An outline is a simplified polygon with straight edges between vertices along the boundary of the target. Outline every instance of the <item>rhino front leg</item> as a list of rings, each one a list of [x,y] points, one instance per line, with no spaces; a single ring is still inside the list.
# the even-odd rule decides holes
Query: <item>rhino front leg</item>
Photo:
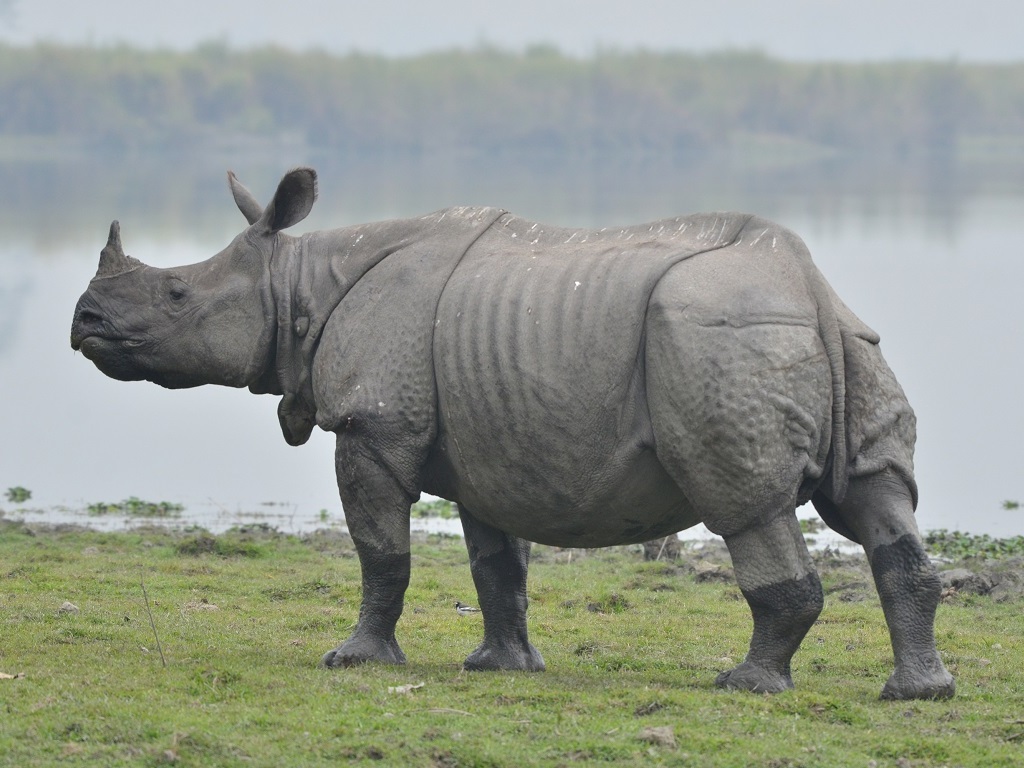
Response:
[[[940,597],[941,585],[934,568],[926,554],[915,521],[912,497],[903,480],[888,470],[879,474],[851,480],[846,496],[839,509],[842,519],[858,536],[868,557],[890,634],[895,660],[895,669],[882,691],[881,699],[931,699],[952,697],[955,691],[954,680],[944,666],[936,648],[934,633],[934,619]]]
[[[749,651],[744,662],[732,670],[721,673],[715,683],[721,687],[771,693],[793,688],[791,661],[803,638],[818,616],[823,606],[822,587],[809,555],[795,515],[790,513],[725,537],[740,587],[752,613],[754,626]]]
[[[406,659],[395,637],[395,628],[402,611],[410,574],[410,508],[412,501],[392,472],[352,440],[339,435],[336,456],[338,482],[347,524],[360,560],[362,579],[362,600],[358,623],[352,635],[340,645],[323,656],[321,665],[328,668],[352,666],[370,661],[404,665]]]
[[[526,616],[528,601],[526,590],[527,575],[531,546],[529,542],[502,532],[479,521],[460,505],[459,510],[470,559],[471,571],[483,615],[484,631],[483,643],[463,662],[466,670],[509,670],[544,671],[545,665],[540,653],[529,643]]]

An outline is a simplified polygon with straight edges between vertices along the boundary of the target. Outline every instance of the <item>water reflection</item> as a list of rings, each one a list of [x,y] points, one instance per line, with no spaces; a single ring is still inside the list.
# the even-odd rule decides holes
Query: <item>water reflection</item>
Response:
[[[364,158],[311,155],[281,157],[209,156],[148,156],[80,158],[63,162],[0,162],[0,230],[6,239],[22,238],[36,256],[93,242],[115,217],[130,231],[144,232],[156,239],[165,237],[219,243],[237,231],[237,222],[230,219],[224,171],[232,167],[260,199],[267,199],[284,169],[299,164],[312,164],[321,174],[321,199],[309,221],[309,229],[412,214],[458,204],[493,204],[537,220],[558,224],[605,225],[637,222],[699,210],[750,210],[773,218],[790,212],[831,225],[855,216],[867,222],[922,220],[954,236],[963,215],[965,202],[975,197],[1024,190],[1024,163],[957,165],[954,161],[898,164],[834,158],[780,166],[721,155],[664,161],[654,157],[610,158],[599,162],[557,158],[487,158],[461,157]]]

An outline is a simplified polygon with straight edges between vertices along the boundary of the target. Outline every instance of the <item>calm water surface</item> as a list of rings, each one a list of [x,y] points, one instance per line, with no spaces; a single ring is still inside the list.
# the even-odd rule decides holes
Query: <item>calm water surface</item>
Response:
[[[850,307],[883,336],[882,348],[917,412],[921,526],[1002,535],[1024,534],[1024,512],[1002,510],[1003,499],[1024,499],[1024,414],[1019,406],[1024,370],[1021,311],[1024,259],[1024,173],[1003,171],[991,174],[817,166],[791,170],[712,162],[673,166],[656,163],[483,163],[461,160],[372,163],[313,160],[320,171],[320,202],[298,231],[427,212],[451,204],[492,204],[552,224],[605,226],[632,223],[699,210],[747,210],[772,217],[803,235],[823,272]],[[16,484],[31,489],[34,498],[22,507],[0,499],[5,514],[33,520],[79,519],[88,503],[137,497],[185,503],[183,521],[217,528],[261,520],[295,532],[342,520],[333,474],[332,436],[317,431],[303,448],[287,447],[276,424],[276,398],[216,387],[170,392],[150,384],[114,382],[68,347],[72,309],[93,274],[110,220],[120,219],[126,252],[156,266],[195,262],[211,256],[243,227],[224,182],[225,162],[136,158],[130,162],[0,163],[0,492]],[[309,158],[283,157],[270,161],[233,158],[230,164],[261,200],[268,199],[282,171]]]

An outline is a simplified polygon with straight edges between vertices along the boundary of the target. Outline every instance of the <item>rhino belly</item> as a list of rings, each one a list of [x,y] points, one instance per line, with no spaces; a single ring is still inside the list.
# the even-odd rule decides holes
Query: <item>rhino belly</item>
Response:
[[[449,281],[439,303],[434,332],[434,356],[440,428],[435,456],[441,488],[483,521],[531,541],[564,546],[597,546],[642,541],[698,523],[677,485],[668,476],[656,457],[644,390],[641,342],[650,281],[623,278],[609,262],[559,259],[527,254],[509,258],[494,253],[465,260]]]
[[[702,522],[651,451],[637,452],[633,459],[614,469],[605,464],[588,488],[574,482],[581,476],[572,472],[570,467],[556,467],[551,459],[557,453],[547,445],[539,447],[537,460],[492,462],[490,456],[477,454],[468,462],[459,456],[460,449],[450,433],[442,433],[433,465],[438,481],[432,492],[456,500],[476,518],[499,529],[528,540],[553,546],[590,548],[642,542],[668,535]]]

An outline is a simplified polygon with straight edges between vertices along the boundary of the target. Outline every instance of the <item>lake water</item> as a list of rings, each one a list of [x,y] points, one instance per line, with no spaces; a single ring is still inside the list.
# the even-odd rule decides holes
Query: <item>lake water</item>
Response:
[[[147,158],[0,163],[0,491],[18,485],[32,490],[32,500],[21,507],[0,498],[5,514],[33,520],[80,519],[87,504],[137,497],[185,504],[183,520],[219,528],[260,519],[295,532],[342,520],[333,474],[333,440],[319,431],[300,449],[285,445],[276,420],[276,398],[216,387],[171,392],[147,383],[115,383],[68,346],[72,309],[93,274],[111,219],[120,219],[126,252],[159,267],[202,260],[223,247],[244,223],[228,193],[224,173],[229,164],[262,201],[269,198],[283,169],[308,161],[320,170],[320,201],[298,231],[417,214],[454,204],[494,204],[551,224],[600,226],[633,223],[699,210],[746,210],[773,218],[803,235],[823,272],[850,307],[883,336],[882,348],[918,414],[919,523],[923,529],[946,528],[1004,536],[1024,533],[1024,511],[1003,510],[1003,500],[1024,498],[1024,414],[1019,406],[1024,379],[1021,309],[1024,271],[1024,174],[1020,167],[968,171],[954,167],[900,169],[824,163],[793,168],[713,158],[688,163],[478,160],[456,158],[381,162],[311,158],[281,150],[280,157],[215,160]]]

